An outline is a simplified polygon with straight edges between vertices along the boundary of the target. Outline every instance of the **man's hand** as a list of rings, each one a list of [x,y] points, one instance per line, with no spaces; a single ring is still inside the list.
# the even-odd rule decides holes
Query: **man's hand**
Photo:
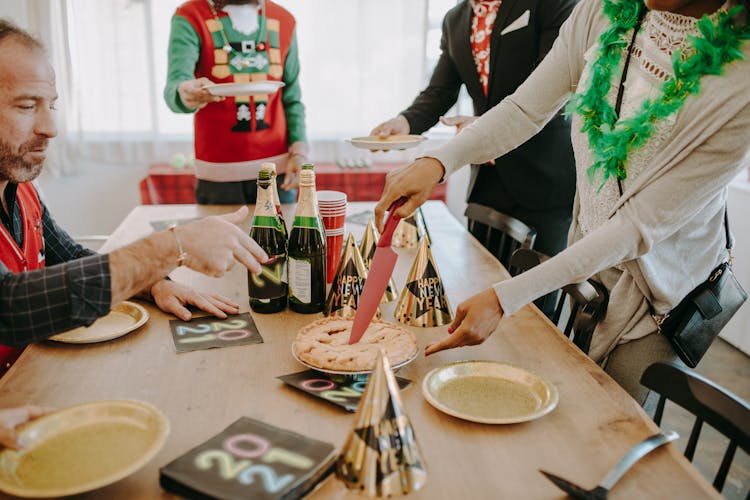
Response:
[[[246,205],[234,212],[219,216],[212,216],[180,226],[174,229],[183,246],[183,250],[187,253],[186,266],[196,271],[215,277],[219,277],[223,275],[233,267],[237,260],[255,274],[260,274],[261,270],[260,262],[266,261],[268,256],[259,245],[237,226],[248,216],[248,209]]]
[[[207,89],[202,87],[214,84],[209,78],[202,77],[195,80],[189,80],[181,82],[178,87],[178,93],[183,105],[192,110],[202,109],[208,103],[224,101],[225,97],[212,95]]]
[[[16,431],[17,427],[29,421],[50,413],[55,409],[35,406],[30,406],[7,409],[0,409],[0,447],[7,447],[13,449],[18,449],[19,445]]]
[[[471,116],[457,115],[452,117],[446,117],[444,116],[440,117],[440,122],[445,125],[450,126],[455,126],[457,129],[456,134],[460,133],[465,127],[469,125],[475,121],[480,117],[476,116]]]
[[[371,136],[376,136],[382,139],[394,135],[404,135],[410,133],[410,125],[406,118],[402,115],[398,115],[398,116],[380,124],[373,129],[370,133]],[[381,149],[371,149],[372,152],[381,151]]]
[[[448,330],[451,335],[442,341],[428,345],[425,350],[425,356],[450,348],[481,344],[494,332],[503,315],[503,311],[494,289],[490,288],[470,297],[459,305],[454,319]]]
[[[191,305],[222,319],[226,318],[228,314],[239,314],[239,305],[220,295],[203,293],[197,291],[179,283],[167,279],[157,282],[151,289],[151,295],[155,303],[162,311],[173,314],[184,321],[191,321],[192,315],[185,305]]]
[[[374,136],[385,137],[393,135],[408,134],[410,133],[410,126],[408,120],[402,115],[398,115],[398,116],[380,124],[373,129],[369,135]]]
[[[434,158],[421,158],[409,165],[392,170],[387,174],[384,189],[380,199],[374,210],[376,224],[381,234],[383,230],[383,215],[395,201],[402,197],[407,198],[407,202],[396,211],[403,218],[408,217],[428,199],[434,188],[444,176],[445,170],[442,164]]]

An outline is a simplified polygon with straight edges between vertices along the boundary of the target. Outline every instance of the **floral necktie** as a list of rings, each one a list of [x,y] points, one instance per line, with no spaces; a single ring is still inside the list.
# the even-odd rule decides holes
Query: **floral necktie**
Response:
[[[501,0],[472,0],[471,4],[473,9],[472,28],[470,38],[474,61],[476,66],[479,79],[486,97],[488,93],[490,53],[490,38]]]

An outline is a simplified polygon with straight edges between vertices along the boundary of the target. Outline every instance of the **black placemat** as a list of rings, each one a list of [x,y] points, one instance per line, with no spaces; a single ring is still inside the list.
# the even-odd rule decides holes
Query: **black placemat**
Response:
[[[264,343],[252,317],[249,313],[243,313],[222,319],[211,316],[195,318],[188,322],[181,320],[170,320],[169,325],[177,352],[186,352],[203,349],[235,346],[254,343]]]
[[[356,411],[359,401],[367,383],[367,376],[332,375],[310,369],[305,371],[276,377],[287,384],[308,394],[339,406],[349,412]],[[395,377],[401,390],[412,384],[411,380]]]
[[[333,445],[247,417],[241,417],[220,433],[194,448],[160,469],[160,484],[164,489],[188,498],[198,499],[213,498],[231,500],[249,499],[300,499],[332,471],[338,454]]]

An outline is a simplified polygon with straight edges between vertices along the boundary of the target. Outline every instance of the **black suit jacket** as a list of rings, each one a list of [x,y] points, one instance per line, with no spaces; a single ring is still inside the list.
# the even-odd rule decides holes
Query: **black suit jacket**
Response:
[[[560,26],[570,14],[577,0],[504,0],[499,7],[490,42],[490,67],[488,96],[484,95],[477,73],[470,43],[471,23],[473,12],[470,3],[466,0],[450,10],[443,19],[441,54],[428,86],[402,114],[409,121],[411,133],[422,133],[434,125],[456,102],[461,85],[465,83],[468,93],[473,101],[475,115],[479,116],[516,90],[548,52],[557,36]],[[516,149],[496,160],[495,165],[473,165],[467,200],[491,206],[502,211],[512,213],[512,208],[518,206],[524,209],[537,210],[571,207],[575,190],[575,167],[570,139],[570,124],[560,115],[556,115],[538,134]],[[504,29],[529,10],[529,25],[500,35]]]

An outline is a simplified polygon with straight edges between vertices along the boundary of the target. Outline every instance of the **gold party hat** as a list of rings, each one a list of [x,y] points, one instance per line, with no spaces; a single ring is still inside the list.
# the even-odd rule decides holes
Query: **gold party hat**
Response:
[[[379,236],[373,219],[370,219],[367,224],[364,235],[360,244],[359,249],[368,272],[376,249]],[[391,277],[381,300],[381,303],[389,302],[395,300],[397,297],[395,283]]]
[[[387,357],[382,349],[364,392],[360,399],[354,427],[343,447],[337,463],[336,473],[349,489],[353,489],[370,497],[386,497],[408,494],[422,488],[426,479],[426,469],[409,419],[404,410],[396,380]]]
[[[326,303],[326,315],[340,317],[346,319],[355,319],[359,298],[362,292],[367,275],[367,270],[355,241],[353,234],[349,233],[329,292]],[[381,318],[381,312],[377,310],[374,318]]]
[[[405,285],[402,291],[394,313],[397,320],[402,323],[413,326],[432,327],[448,324],[452,321],[452,315],[447,296],[430,248],[429,238],[423,238]]]
[[[392,239],[392,244],[394,247],[409,248],[417,248],[419,243],[428,233],[425,221],[420,208],[413,213],[400,221],[394,232]]]

